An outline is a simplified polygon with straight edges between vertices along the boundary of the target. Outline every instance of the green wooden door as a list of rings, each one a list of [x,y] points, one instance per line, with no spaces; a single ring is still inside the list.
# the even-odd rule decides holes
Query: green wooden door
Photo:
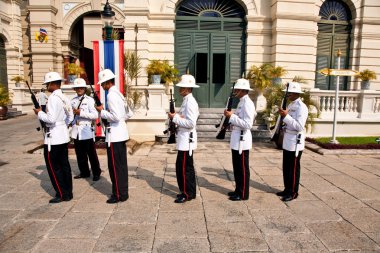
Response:
[[[4,85],[7,89],[8,87],[8,82],[7,77],[8,79],[7,70],[7,62],[5,46],[4,40],[0,37],[0,84]]]
[[[183,0],[178,6],[176,11],[175,52],[175,63],[181,74],[185,74],[187,69],[195,77],[196,81],[200,88],[193,89],[193,93],[198,102],[199,106],[205,108],[219,108],[224,107],[233,83],[238,79],[245,70],[245,43],[246,31],[245,10],[237,1],[215,0]],[[178,105],[182,100],[178,93],[177,88],[175,94]]]
[[[245,60],[245,52],[244,48],[245,42],[245,38],[244,34],[231,34],[224,32],[214,32],[208,33],[194,32],[190,33],[186,32],[176,32],[175,42],[176,46],[175,63],[181,74],[184,74],[188,68],[190,74],[194,75],[197,84],[201,87],[193,90],[193,94],[197,100],[200,107],[205,108],[223,108],[230,93],[230,89],[233,82],[239,78],[244,70]],[[177,105],[181,100],[180,95],[176,92]]]

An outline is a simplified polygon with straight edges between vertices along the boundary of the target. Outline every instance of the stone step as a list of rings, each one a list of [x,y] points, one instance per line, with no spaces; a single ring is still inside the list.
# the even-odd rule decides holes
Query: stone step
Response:
[[[217,129],[215,126],[216,124],[220,124],[223,113],[224,108],[200,108],[200,115],[197,122],[197,128],[196,126],[198,137],[198,141],[202,142],[213,141],[217,140],[216,137]],[[270,140],[271,134],[266,125],[262,124],[254,123],[254,124],[251,130],[253,142],[267,142]],[[156,140],[161,143],[166,143],[168,138],[165,134],[156,136]],[[231,132],[227,131],[225,139],[219,141],[229,142]]]
[[[18,117],[19,116],[26,115],[26,113],[22,113],[22,112],[17,110],[17,108],[12,108],[11,106],[9,107],[8,108],[7,117],[10,118]]]

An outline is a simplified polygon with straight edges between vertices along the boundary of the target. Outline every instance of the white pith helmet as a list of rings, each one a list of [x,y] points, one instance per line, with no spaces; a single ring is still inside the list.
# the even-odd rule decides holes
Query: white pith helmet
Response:
[[[44,83],[42,84],[45,84],[56,81],[61,81],[65,80],[60,76],[60,74],[56,72],[49,72],[45,75],[44,79]]]
[[[98,75],[98,84],[101,84],[107,81],[115,78],[117,76],[109,69],[105,69],[101,71],[100,71]]]
[[[300,83],[296,82],[290,82],[288,83],[289,87],[288,85],[289,89],[288,87],[288,93],[300,93],[298,94],[305,93],[301,91],[301,87]],[[286,91],[286,89],[285,89],[282,91]]]
[[[250,84],[248,80],[243,78],[239,79],[238,79],[235,84],[234,89],[249,90],[249,91],[253,89],[250,88]]]
[[[85,80],[81,78],[76,78],[74,81],[74,83],[72,87],[73,89],[78,88],[86,88],[87,86]]]
[[[181,81],[175,85],[178,87],[189,88],[198,88],[201,86],[196,85],[195,79],[192,75],[186,74],[181,76]]]

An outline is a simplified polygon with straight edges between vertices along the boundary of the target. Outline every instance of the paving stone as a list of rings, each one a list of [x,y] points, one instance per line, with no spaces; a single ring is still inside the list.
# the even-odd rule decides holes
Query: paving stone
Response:
[[[341,191],[338,192],[320,193],[319,192],[318,197],[329,206],[334,209],[347,209],[365,207],[366,205],[361,201],[355,198],[349,194],[345,192]]]
[[[113,191],[107,165],[107,157],[103,149],[98,151],[102,172],[100,181],[84,180],[73,180],[74,197],[72,201],[49,205],[48,200],[55,194],[48,176],[42,153],[34,154],[23,153],[41,143],[41,134],[27,131],[9,126],[15,134],[2,139],[6,150],[0,148],[0,160],[8,163],[0,167],[0,252],[202,252],[345,252],[349,251],[380,252],[378,215],[380,211],[380,168],[378,155],[332,155],[324,156],[307,150],[303,153],[299,196],[296,200],[284,203],[274,193],[283,189],[282,174],[282,151],[274,149],[272,143],[255,143],[250,153],[250,197],[249,201],[233,202],[228,200],[227,193],[235,188],[230,147],[228,142],[201,142],[194,154],[194,159],[197,179],[197,199],[181,204],[174,203],[178,189],[175,168],[177,152],[174,145],[164,145],[142,144],[134,154],[128,154],[130,198],[125,202],[109,205],[104,202]],[[71,149],[69,157],[73,175],[79,174],[75,153]],[[35,122],[35,114],[26,119],[30,124]],[[0,125],[4,129],[4,120]]]
[[[55,225],[56,221],[25,221],[21,220],[9,226],[7,226],[0,231],[0,252],[21,252],[30,251],[39,241],[43,239],[47,232]]]
[[[155,239],[152,252],[157,253],[169,253],[188,252],[207,253],[211,252],[209,243],[208,239],[204,238],[157,238],[159,239]]]
[[[211,252],[224,252],[267,251],[268,247],[264,238],[255,224],[251,221],[252,222],[212,222],[208,223],[208,231],[211,248]]]
[[[0,210],[19,210],[24,209],[35,201],[43,195],[37,193],[31,194],[27,194],[23,192],[8,192],[10,193],[6,193],[0,197]]]
[[[327,180],[333,183],[338,187],[343,190],[355,197],[361,200],[368,199],[380,199],[379,191],[360,182],[351,177],[344,175],[330,175],[328,176],[324,176]]]
[[[101,194],[87,194],[78,200],[76,204],[72,209],[73,212],[98,213],[112,213],[116,205],[111,205],[106,203],[108,196]]]
[[[92,252],[96,242],[96,240],[92,239],[84,239],[80,238],[82,239],[48,239],[42,240],[32,252],[35,253],[79,253],[77,252],[84,253],[90,253]]]
[[[174,212],[166,212],[160,211],[158,219],[155,237],[158,238],[207,238],[206,224],[203,212],[180,212],[182,213]]]
[[[291,253],[304,252],[318,252],[320,253],[325,252],[329,252],[327,248],[323,245],[315,235],[311,233],[289,233],[281,234],[275,233],[277,234],[269,234],[265,236],[269,246],[272,252],[277,253],[286,253],[293,252]]]
[[[317,175],[302,175],[302,171],[301,173],[300,184],[301,184],[311,192],[317,195],[320,193],[333,192],[340,191],[336,186],[325,179]]]
[[[204,202],[213,201],[219,201],[217,200],[227,201],[228,197],[227,194],[228,192],[233,190],[234,187],[233,186],[231,182],[229,186],[218,186],[212,187],[210,186],[206,188],[207,187],[201,187],[200,189],[200,193]]]
[[[264,234],[283,233],[308,233],[309,231],[305,224],[294,215],[289,210],[285,209],[286,210],[251,210],[252,215],[253,219],[257,226]]]
[[[291,210],[293,210],[297,217],[298,217],[307,223],[313,222],[326,221],[338,221],[343,219],[332,209],[324,203],[321,201],[308,201],[302,202],[296,201],[292,201],[287,203]]]
[[[64,239],[74,238],[79,239],[79,238],[90,239],[94,239],[99,237],[109,219],[110,215],[109,213],[77,213],[69,212],[58,222],[52,231],[48,234],[48,238],[53,239],[53,238]]]
[[[216,222],[221,220],[227,222],[251,221],[253,220],[249,213],[245,201],[238,201],[238,202],[227,200],[221,200],[204,202],[204,207],[206,220],[212,222]]]
[[[20,213],[18,211],[10,210],[0,210],[0,230],[7,225],[12,223],[13,219]]]
[[[58,205],[54,204],[49,204],[48,202],[51,197],[42,197],[38,199],[18,214],[17,219],[21,220],[25,219],[26,220],[58,220],[61,218],[75,205],[76,201],[63,202]]]
[[[287,206],[281,201],[279,197],[272,193],[256,193],[250,195],[250,199],[247,201],[245,201],[245,203],[248,207],[249,209],[258,210],[271,210],[282,209],[286,209]]]
[[[340,209],[336,211],[346,220],[359,229],[363,232],[379,232],[380,230],[380,213],[377,211],[371,208],[360,208],[356,209],[352,208],[349,208],[345,209]]]
[[[94,252],[151,252],[154,237],[155,233],[155,225],[145,224],[132,225],[124,224],[108,224],[104,229],[101,235],[94,248]]]
[[[312,223],[307,226],[316,234],[316,235],[322,242],[330,251],[347,251],[351,250],[372,251],[376,251],[380,250],[380,247],[363,233],[356,228],[352,225],[345,221],[341,221],[337,222],[332,222]]]

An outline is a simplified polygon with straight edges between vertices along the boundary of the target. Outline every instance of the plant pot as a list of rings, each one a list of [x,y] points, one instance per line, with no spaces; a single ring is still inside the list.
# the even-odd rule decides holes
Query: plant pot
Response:
[[[161,75],[152,75],[151,78],[151,83],[154,84],[160,84],[161,82]]]
[[[8,107],[6,106],[0,106],[0,120],[6,120],[7,118]]]
[[[261,112],[265,110],[266,109],[267,101],[262,91],[258,91],[257,96],[254,98],[255,108],[257,112]]]
[[[15,87],[21,87],[21,83],[17,82],[15,83]]]
[[[370,86],[370,81],[361,81],[361,90],[369,90]]]
[[[74,81],[77,77],[77,75],[68,75],[68,83],[72,84],[73,82],[74,84]]]

